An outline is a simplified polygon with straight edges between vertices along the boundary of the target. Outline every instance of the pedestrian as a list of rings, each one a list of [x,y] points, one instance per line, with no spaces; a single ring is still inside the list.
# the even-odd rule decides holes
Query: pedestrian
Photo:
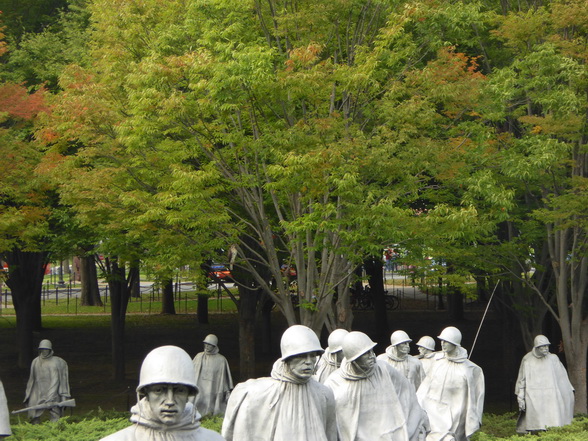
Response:
[[[533,349],[523,357],[521,363],[515,388],[520,414],[517,424],[517,432],[522,433],[540,431],[550,427],[557,427],[566,425],[572,422],[574,411],[574,389],[570,382],[565,368],[557,356],[549,352],[550,341],[543,335],[537,335],[534,340]]]
[[[344,329],[336,329],[328,336],[328,347],[318,361],[316,372],[314,379],[324,384],[324,383],[330,374],[340,367],[341,362],[343,358],[342,345],[343,338],[348,334],[348,331]]]
[[[401,330],[397,330],[392,333],[390,339],[391,345],[387,347],[385,352],[377,357],[378,359],[386,362],[396,369],[413,384],[416,391],[426,375],[422,364],[420,360],[410,355],[410,342],[412,341],[406,332]]]
[[[175,346],[162,346],[152,350],[145,358],[140,369],[139,384],[137,388],[137,404],[132,407],[130,420],[132,425],[102,439],[102,441],[223,441],[222,436],[214,431],[201,427],[200,422],[201,417],[194,403],[198,392],[191,357],[182,349]]]
[[[213,334],[208,334],[203,341],[204,351],[197,354],[193,360],[194,370],[196,378],[196,382],[199,392],[196,398],[196,406],[201,415],[224,415],[230,392],[233,388],[233,383],[229,365],[225,357],[219,353],[218,342],[217,336]]]
[[[442,352],[438,354],[429,374],[425,378],[417,392],[419,402],[428,415],[431,431],[427,436],[427,441],[467,441],[481,426],[485,393],[484,376],[481,368],[468,359],[467,350],[461,346],[462,334],[456,327],[446,327],[438,337],[441,342]]]
[[[337,424],[340,441],[371,441],[376,440],[399,441],[414,441],[423,439],[428,426],[426,416],[417,400],[414,387],[405,377],[387,363],[376,359],[373,349],[376,345],[365,333],[353,331],[346,335],[342,344],[344,357],[340,368],[330,375],[325,384],[333,390],[336,402]]]
[[[67,363],[61,358],[54,355],[51,340],[43,339],[38,346],[39,356],[32,361],[29,378],[27,383],[24,403],[28,407],[42,404],[62,402],[71,398],[70,391],[68,368]],[[29,420],[33,424],[39,424],[45,409],[38,409],[28,411]],[[63,411],[63,407],[57,406],[49,407],[49,420],[54,422],[61,418]]]
[[[309,327],[294,324],[283,333],[281,340],[281,358],[274,363],[270,377],[252,379],[237,385],[230,396],[221,432],[227,441],[337,441],[337,434],[334,397],[330,389],[313,379],[317,358],[324,352],[316,335]]]

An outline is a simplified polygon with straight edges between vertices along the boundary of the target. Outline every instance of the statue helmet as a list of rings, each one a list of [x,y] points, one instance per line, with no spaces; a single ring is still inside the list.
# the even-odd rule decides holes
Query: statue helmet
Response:
[[[345,337],[342,346],[343,354],[346,360],[350,362],[355,360],[367,352],[373,349],[378,344],[371,340],[369,336],[362,332],[356,331],[351,331]]]
[[[51,341],[47,339],[45,339],[41,341],[38,348],[39,350],[44,349],[53,350]]]
[[[203,341],[203,343],[206,343],[211,345],[218,346],[218,340],[217,336],[213,334],[208,334]]]
[[[401,330],[397,330],[391,334],[391,339],[390,337],[391,345],[395,346],[399,344],[412,341],[406,332]]]
[[[284,361],[290,357],[306,353],[313,352],[319,355],[325,352],[324,351],[316,334],[316,333],[309,328],[303,325],[294,325],[286,329],[282,335],[280,344],[281,348],[281,360]]]
[[[540,346],[550,345],[551,344],[547,337],[543,335],[537,335],[534,339],[533,347],[536,348]]]
[[[182,349],[176,346],[167,345],[159,347],[154,349],[147,355],[143,361],[140,372],[139,384],[136,392],[141,393],[145,387],[154,384],[168,383],[169,384],[181,384],[187,386],[193,390],[195,396],[198,392],[193,363],[189,355]]]
[[[416,344],[418,346],[428,349],[432,351],[435,351],[435,341],[432,337],[428,336],[422,336]]]
[[[457,346],[461,346],[462,335],[460,331],[455,327],[452,326],[445,328],[437,338],[444,341],[451,343]]]
[[[334,353],[338,352],[342,350],[342,343],[344,338],[349,332],[344,329],[336,329],[331,332],[328,338],[328,346],[329,352]]]

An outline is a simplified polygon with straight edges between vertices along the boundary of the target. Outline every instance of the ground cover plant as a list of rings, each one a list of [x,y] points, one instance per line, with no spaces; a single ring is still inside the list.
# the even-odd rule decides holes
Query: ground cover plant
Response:
[[[74,417],[66,417],[54,423],[47,422],[39,425],[32,425],[27,422],[20,423],[12,426],[13,434],[10,440],[21,441],[97,441],[106,436],[130,425],[127,414],[116,412],[107,412],[100,411],[89,414],[82,419]],[[222,423],[222,419],[218,417],[204,418],[202,421],[202,426],[215,431],[220,432]]]
[[[12,438],[16,441],[97,441],[103,437],[129,425],[128,416],[123,413],[98,411],[89,414],[85,417],[67,417],[55,423],[46,423],[36,426],[26,423],[20,423],[13,426],[14,433]],[[570,425],[560,428],[553,428],[544,432],[540,432],[533,436],[515,434],[516,416],[513,412],[500,415],[492,414],[485,414],[483,428],[473,436],[471,441],[528,441],[533,438],[539,441],[584,441],[588,439],[588,416],[577,416]],[[222,425],[222,418],[218,417],[208,418],[204,417],[201,426],[220,432]]]

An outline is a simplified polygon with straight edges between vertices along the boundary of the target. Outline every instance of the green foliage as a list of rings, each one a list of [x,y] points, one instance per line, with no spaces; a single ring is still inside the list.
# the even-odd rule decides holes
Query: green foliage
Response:
[[[11,0],[0,0],[0,11],[2,11],[3,22],[8,27],[7,32],[13,41],[18,42],[22,34],[28,32],[39,32],[46,26],[53,22],[60,9],[66,6],[68,2],[67,0],[19,0],[18,2]]]
[[[129,426],[128,416],[118,412],[106,412],[100,411],[95,414],[90,414],[82,418],[65,417],[56,423],[47,422],[37,426],[26,423],[19,423],[12,426],[13,432],[13,439],[31,441],[94,441]],[[516,415],[512,414],[497,415],[485,414],[482,429],[471,437],[472,441],[518,441],[529,440],[529,435],[515,435]],[[570,425],[559,428],[553,428],[543,432],[539,432],[532,438],[540,441],[585,441],[588,428],[588,417],[578,415]],[[204,417],[201,426],[220,433],[222,426],[222,417]]]
[[[19,441],[64,441],[68,440],[85,441],[95,441],[100,439],[109,434],[128,426],[128,417],[107,420],[95,419],[88,419],[81,422],[76,422],[70,423],[67,416],[54,423],[47,422],[39,425],[33,425],[29,423],[24,423],[11,426],[13,433],[12,438]]]
[[[501,440],[518,441],[528,440],[531,438],[540,441],[582,441],[587,439],[586,435],[588,428],[588,417],[579,415],[575,417],[570,425],[562,427],[554,428],[541,432],[535,432],[535,435],[516,435],[516,414],[509,413],[502,415],[485,414],[483,418],[483,424],[481,429],[471,437],[472,441],[497,441]]]
[[[88,13],[85,9],[85,0],[69,0],[69,8],[65,11],[60,9],[50,26],[44,26],[42,30],[30,30],[21,37],[22,41],[16,46],[12,47],[7,62],[0,71],[0,76],[6,80],[25,84],[31,88],[35,88],[42,84],[50,90],[56,91],[59,77],[67,64],[74,63],[85,63],[88,21]]]
[[[95,415],[89,415],[80,420],[72,417],[65,417],[54,423],[48,422],[38,425],[33,425],[29,423],[20,423],[12,425],[13,434],[10,438],[19,441],[96,441],[110,434],[129,426],[128,416],[118,412],[117,413],[100,411]],[[212,418],[203,418],[201,426],[219,432],[223,423],[221,417],[214,417]]]

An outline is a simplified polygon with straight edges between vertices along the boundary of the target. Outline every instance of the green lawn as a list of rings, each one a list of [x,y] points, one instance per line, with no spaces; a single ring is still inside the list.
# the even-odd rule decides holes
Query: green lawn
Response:
[[[102,296],[104,306],[81,306],[78,298],[65,296],[57,298],[51,291],[49,294],[43,296],[41,304],[43,315],[62,314],[110,314],[110,308],[109,297]],[[156,295],[145,293],[139,298],[132,298],[129,303],[128,308],[128,313],[153,314],[159,314],[161,311],[161,298]],[[196,293],[191,291],[185,291],[176,295],[175,307],[176,313],[187,314],[196,313],[198,302]],[[230,298],[226,297],[219,298],[214,293],[208,300],[209,312],[213,313],[226,312],[236,312],[236,305]],[[7,308],[3,303],[0,313],[4,316],[14,315],[14,310],[9,304]]]

